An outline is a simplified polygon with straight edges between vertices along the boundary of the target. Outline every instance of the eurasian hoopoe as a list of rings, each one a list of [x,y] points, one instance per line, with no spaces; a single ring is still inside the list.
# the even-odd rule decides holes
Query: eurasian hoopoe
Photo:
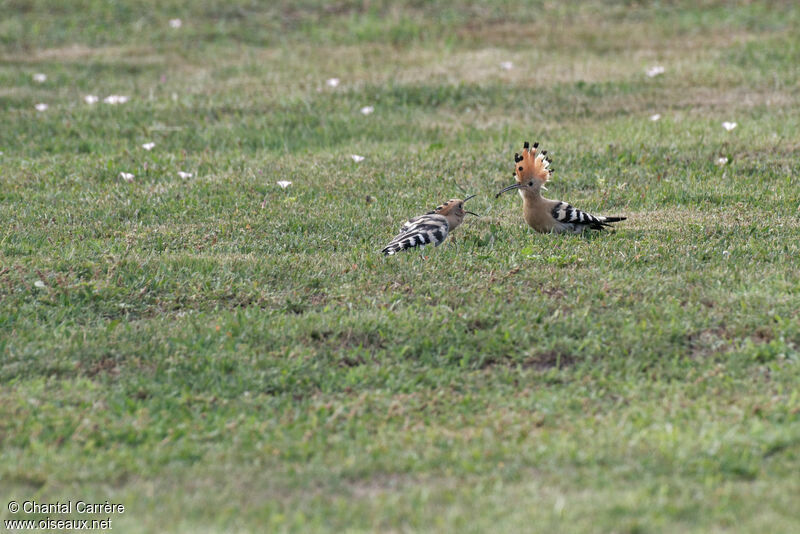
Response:
[[[448,234],[461,224],[466,213],[478,216],[472,212],[464,210],[464,203],[476,195],[471,195],[463,200],[459,199],[452,199],[423,215],[412,218],[404,223],[398,235],[394,237],[388,245],[381,250],[383,254],[392,255],[399,251],[432,243],[437,246],[445,240]]]
[[[546,157],[547,151],[538,151],[538,143],[534,143],[532,149],[526,140],[521,156],[515,153],[515,163],[516,167],[514,177],[517,183],[504,188],[496,194],[496,198],[506,191],[518,189],[523,201],[523,215],[527,224],[535,230],[544,233],[551,232],[558,233],[567,232],[580,233],[587,229],[601,230],[612,223],[625,220],[626,217],[593,216],[573,207],[567,203],[542,197],[540,191],[552,175],[553,171],[550,167],[551,159]]]

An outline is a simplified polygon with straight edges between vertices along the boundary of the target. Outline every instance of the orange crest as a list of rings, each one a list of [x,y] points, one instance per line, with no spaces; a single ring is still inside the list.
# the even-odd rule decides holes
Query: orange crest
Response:
[[[524,183],[536,180],[544,184],[552,176],[553,170],[549,168],[551,161],[547,156],[547,151],[538,151],[538,142],[534,144],[532,148],[526,140],[521,154],[515,154],[515,172],[514,176],[518,183]]]
[[[459,199],[451,199],[446,202],[435,209],[434,212],[443,215],[448,215],[457,207],[459,203],[463,202]]]

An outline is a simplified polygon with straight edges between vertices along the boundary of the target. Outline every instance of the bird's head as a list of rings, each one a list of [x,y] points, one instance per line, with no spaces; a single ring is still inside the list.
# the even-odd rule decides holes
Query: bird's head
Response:
[[[534,144],[532,148],[526,140],[521,154],[515,154],[515,168],[513,177],[515,178],[516,183],[506,187],[497,193],[496,197],[509,190],[518,189],[524,192],[527,191],[538,192],[550,178],[553,172],[549,167],[551,160],[546,156],[547,151],[538,151],[538,142]]]
[[[464,204],[476,195],[471,195],[463,199],[451,199],[436,208],[433,212],[446,217],[450,226],[451,231],[463,221],[463,219],[467,213],[477,216],[477,214],[464,209]]]

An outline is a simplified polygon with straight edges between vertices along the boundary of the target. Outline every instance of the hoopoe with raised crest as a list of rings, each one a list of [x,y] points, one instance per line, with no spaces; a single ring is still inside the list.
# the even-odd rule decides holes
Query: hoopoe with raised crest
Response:
[[[588,229],[601,230],[615,222],[626,220],[626,217],[594,216],[578,209],[563,201],[546,199],[541,194],[544,185],[552,175],[554,169],[550,168],[551,159],[547,155],[547,151],[538,151],[539,142],[533,144],[533,148],[526,140],[521,154],[515,154],[515,171],[513,176],[517,183],[504,188],[496,194],[496,198],[506,191],[518,189],[523,201],[523,213],[526,223],[537,232],[546,233],[580,233]]]
[[[400,231],[381,252],[386,255],[392,255],[400,251],[433,243],[436,247],[443,242],[449,234],[462,223],[466,214],[478,215],[464,209],[464,203],[476,195],[471,195],[463,199],[451,199],[426,214],[411,218],[403,224]]]

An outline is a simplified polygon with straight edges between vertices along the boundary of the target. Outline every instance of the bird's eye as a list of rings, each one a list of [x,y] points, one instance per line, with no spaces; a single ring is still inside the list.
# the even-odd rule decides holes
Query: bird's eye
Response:
[[[528,185],[531,186],[533,185],[533,181],[530,181]]]
[[[518,169],[519,171],[523,171],[523,166],[519,166]]]

